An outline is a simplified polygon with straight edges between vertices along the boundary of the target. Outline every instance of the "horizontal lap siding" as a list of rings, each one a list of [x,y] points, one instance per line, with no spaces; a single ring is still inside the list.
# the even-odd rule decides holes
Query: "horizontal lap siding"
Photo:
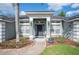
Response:
[[[0,42],[1,42],[5,40],[5,22],[0,22]]]
[[[15,24],[14,23],[10,23],[6,22],[5,27],[5,36],[6,40],[15,38],[15,33],[16,35],[15,28]]]
[[[79,41],[79,21],[75,22],[73,22],[73,40],[75,41]]]

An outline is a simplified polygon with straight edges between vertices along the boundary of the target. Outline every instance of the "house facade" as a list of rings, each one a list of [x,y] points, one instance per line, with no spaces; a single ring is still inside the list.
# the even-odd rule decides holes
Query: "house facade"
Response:
[[[25,36],[28,36],[30,37],[30,39],[38,38],[43,37],[44,38],[48,38],[52,35],[53,36],[58,36],[62,35],[63,31],[62,24],[62,20],[64,19],[56,19],[54,18],[53,20],[52,13],[53,12],[27,12],[26,16],[27,14],[27,19],[25,18],[20,18],[20,30],[21,28],[20,32],[21,34],[19,35],[27,37]]]
[[[36,11],[37,12],[30,11],[32,12],[27,12],[25,18],[24,16],[20,17],[20,35],[24,37],[28,37],[32,40],[34,40],[36,38],[45,38],[54,37],[63,36],[68,39],[70,39],[74,41],[78,41],[79,39],[79,18],[78,17],[70,18],[66,18],[57,16],[53,16],[53,12],[45,11],[40,11],[42,12],[38,11],[40,12]]]
[[[68,39],[75,41],[79,41],[79,17],[75,17],[71,18],[72,17],[68,18],[69,17],[66,18],[58,16],[53,16],[53,12],[47,11],[30,11],[26,12],[26,15],[23,15],[19,17],[19,28],[20,36],[23,37],[29,37],[31,41],[32,40],[35,40],[33,39],[39,38],[47,39],[51,37],[56,37],[63,36]],[[0,42],[13,38],[15,38],[16,34],[15,29],[15,21],[14,20],[16,19],[12,18],[6,17],[5,16],[1,16],[0,19]],[[43,39],[39,39],[41,40]]]
[[[31,11],[29,12],[27,12],[25,17],[20,17],[19,22],[20,20],[20,36],[27,37],[28,37],[32,40],[34,40],[36,38],[47,38],[54,37],[63,36],[67,38],[68,39],[75,40],[73,41],[78,41],[79,39],[79,19],[75,18],[75,20],[73,19],[68,20],[70,19],[66,19],[63,17],[56,16],[58,17],[54,16],[53,17],[53,12],[45,11],[38,11],[40,12],[34,11],[35,12]]]

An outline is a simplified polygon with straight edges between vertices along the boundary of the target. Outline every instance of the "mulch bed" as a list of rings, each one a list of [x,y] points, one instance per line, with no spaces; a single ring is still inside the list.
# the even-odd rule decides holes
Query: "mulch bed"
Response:
[[[14,40],[11,40],[0,43],[0,49],[16,49],[20,48],[30,45],[34,44],[32,43],[34,42],[29,40],[29,38],[27,41],[27,39],[23,41],[21,41],[17,43],[16,42],[15,38]]]
[[[46,46],[49,47],[55,45],[61,44],[65,44],[69,45],[73,47],[79,47],[79,46],[75,45],[75,42],[71,40],[67,39],[62,43],[58,41],[56,40],[55,40],[52,42],[51,43],[47,42],[46,41]]]

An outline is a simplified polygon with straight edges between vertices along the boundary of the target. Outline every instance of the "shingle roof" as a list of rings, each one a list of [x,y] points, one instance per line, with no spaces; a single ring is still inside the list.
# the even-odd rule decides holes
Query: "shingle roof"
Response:
[[[58,16],[52,16],[52,19],[64,19],[64,17]]]
[[[63,20],[69,22],[76,21],[74,20],[79,20],[79,16],[67,17],[55,16],[52,15],[51,19],[52,17],[52,21],[53,19],[57,19],[58,21],[58,19]],[[7,16],[0,15],[0,19],[3,19],[1,20],[0,21],[15,21],[15,17]],[[25,15],[21,15],[20,17],[19,15],[19,19],[25,19],[29,19],[29,17]],[[51,12],[49,11],[38,11],[41,12]],[[31,12],[39,12],[37,11],[28,11]],[[27,21],[28,21],[29,20],[27,20]]]
[[[0,19],[3,19],[1,20],[0,21],[9,22],[14,22],[13,18],[14,20],[14,17],[7,16],[1,15],[0,14]]]
[[[74,21],[79,20],[79,16],[75,16],[71,17],[65,17],[64,19],[65,21],[70,22]]]
[[[24,18],[28,19],[29,17],[25,15],[23,15],[18,18],[20,19],[26,19]]]

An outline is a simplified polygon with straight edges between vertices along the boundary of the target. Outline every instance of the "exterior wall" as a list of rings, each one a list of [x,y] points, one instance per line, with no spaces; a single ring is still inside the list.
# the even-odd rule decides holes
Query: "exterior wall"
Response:
[[[30,23],[28,22],[20,22],[20,36],[25,37],[29,37],[30,35]],[[22,19],[21,18],[21,20],[22,20]]]
[[[79,42],[79,21],[74,21],[73,24],[73,40]]]
[[[42,18],[46,18],[46,37],[49,37],[51,33],[51,36],[62,36],[62,35],[69,39],[76,41],[78,41],[79,39],[79,21],[75,22],[77,21],[71,22],[65,22],[63,21],[62,23],[62,20],[56,19],[52,19],[54,22],[51,21],[51,19],[49,15],[43,15],[45,16],[41,15],[33,15],[29,16],[29,22],[20,22],[20,36],[27,37],[34,38],[35,34],[35,31],[33,30],[34,28],[33,23],[33,19],[36,18],[40,18],[38,19]],[[22,18],[21,20],[23,20]],[[25,21],[25,20],[24,19],[24,21]],[[59,22],[58,23],[58,21],[59,21]]]
[[[10,23],[6,22],[5,25],[5,39],[7,40],[8,39],[15,38],[15,24],[14,23]]]
[[[53,19],[53,21],[50,21],[50,25],[48,24],[48,22],[46,22],[46,26],[48,28],[48,26],[50,26],[50,31],[47,29],[46,30],[48,30],[48,32],[50,32],[50,34],[47,33],[46,35],[50,35],[51,34],[51,36],[61,36],[64,35],[67,38],[75,41],[79,41],[79,21],[74,21],[74,22],[64,22],[64,21],[63,22],[61,20],[59,20],[59,23],[58,20],[55,20]],[[34,31],[33,29],[34,29],[34,27],[33,28],[31,27],[34,24],[30,22],[33,22],[33,20],[34,18],[40,18],[40,17],[34,17],[34,16],[33,17],[30,17],[29,22],[20,22],[20,36],[23,36],[23,37],[30,37],[32,35],[32,36],[35,36]],[[42,16],[42,17],[44,17]],[[22,19],[21,19],[22,20]],[[48,19],[49,20],[49,19]],[[50,19],[51,20],[51,19]],[[31,20],[31,21],[30,21]],[[46,20],[47,21],[47,20]],[[54,21],[54,22],[53,21]]]
[[[30,37],[31,35],[30,33],[31,31],[30,30],[32,30],[33,31],[33,34],[32,34],[34,36],[34,30],[33,30],[35,28],[33,27],[33,29],[31,29],[31,27],[30,27],[32,24],[30,25],[30,23],[29,22],[20,22],[20,36],[23,36],[23,37]],[[63,28],[62,28],[62,21],[59,21],[59,23],[53,23],[53,22],[51,23],[51,21],[50,21],[50,25],[49,25],[51,30],[51,32],[48,30],[51,33],[52,36],[57,36],[57,35],[59,36],[62,35],[63,32]],[[46,30],[49,29],[47,25],[48,23],[46,22],[46,28],[47,28]],[[48,35],[51,35],[47,32],[46,37]],[[59,33],[56,33],[56,32],[59,32]],[[22,20],[21,18],[20,20]],[[54,32],[52,30],[54,30]],[[39,17],[38,17],[39,18]],[[46,20],[47,21],[47,20]]]
[[[5,22],[0,22],[0,41],[1,43],[4,39],[5,41]]]

